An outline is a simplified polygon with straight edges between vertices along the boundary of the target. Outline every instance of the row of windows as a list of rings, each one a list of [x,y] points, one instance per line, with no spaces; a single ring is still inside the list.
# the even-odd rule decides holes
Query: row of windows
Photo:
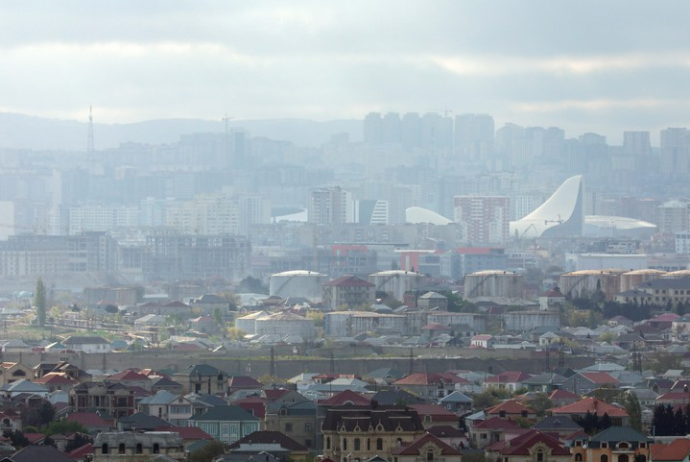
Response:
[[[357,451],[361,450],[361,438],[354,438],[353,443],[353,450]],[[383,438],[376,438],[376,450],[383,450]],[[348,450],[348,438],[343,438],[343,450]],[[327,436],[326,441],[326,449],[331,449],[331,438]],[[366,445],[367,451],[371,451],[371,439],[366,439]],[[400,438],[397,442],[401,443]]]

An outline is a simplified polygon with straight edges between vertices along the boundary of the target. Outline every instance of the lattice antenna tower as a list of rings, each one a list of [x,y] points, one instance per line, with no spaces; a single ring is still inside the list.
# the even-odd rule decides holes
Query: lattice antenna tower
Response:
[[[89,112],[89,122],[88,126],[87,147],[87,154],[90,160],[94,161],[95,148],[94,141],[93,121],[92,112],[92,108],[90,105]]]

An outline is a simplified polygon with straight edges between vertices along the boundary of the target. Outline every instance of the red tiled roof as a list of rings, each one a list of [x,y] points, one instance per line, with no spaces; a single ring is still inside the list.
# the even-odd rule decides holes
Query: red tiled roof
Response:
[[[431,416],[433,422],[439,422],[444,421],[457,422],[457,416],[453,412],[449,411],[442,406],[433,404],[412,404],[407,407],[415,410],[420,417],[427,416]]]
[[[436,385],[442,382],[445,383],[466,383],[466,380],[456,376],[453,374],[449,374],[445,373],[441,374],[414,373],[407,376],[394,382],[394,385]]]
[[[484,429],[507,430],[511,430],[520,428],[516,423],[511,420],[503,419],[497,417],[493,417],[486,420],[476,423],[474,426],[475,429]]]
[[[318,405],[323,406],[341,406],[347,403],[351,403],[354,405],[369,405],[371,401],[370,399],[355,392],[351,390],[345,390],[327,399],[322,400],[318,401]]]
[[[530,430],[524,434],[512,439],[508,445],[500,451],[502,455],[519,455],[526,456],[531,455],[530,451],[536,444],[544,445],[550,448],[552,456],[566,456],[570,455],[569,450],[565,448],[559,440],[544,433],[534,430]]]
[[[93,446],[89,443],[86,444],[66,453],[67,456],[75,460],[80,460],[78,461],[84,460],[85,456],[93,454]]]
[[[524,412],[528,414],[534,414],[537,412],[531,408],[520,403],[514,400],[509,400],[491,407],[485,410],[485,413],[489,415],[497,415],[503,412],[503,413],[511,415],[520,415]]]
[[[290,392],[290,390],[282,388],[275,389],[271,388],[263,390],[264,395],[267,401],[274,401],[279,399]]]
[[[112,380],[123,381],[121,380],[132,381],[142,381],[151,380],[147,376],[133,370],[128,369],[112,375],[111,374],[108,378]]]
[[[444,456],[460,456],[460,452],[444,442],[429,433],[426,433],[408,445],[397,447],[391,450],[391,454],[398,455],[404,455],[419,456],[422,447],[428,444],[431,444],[441,449],[441,454]]]
[[[605,372],[583,372],[579,374],[596,384],[605,385],[615,385],[619,381],[609,374]]]
[[[567,390],[563,389],[556,389],[548,396],[550,400],[559,399],[575,399],[579,400],[580,396]]]
[[[45,439],[46,435],[42,433],[24,433],[24,436],[28,439],[31,444],[35,444]]]
[[[99,416],[98,414],[90,412],[74,412],[76,413],[69,414],[66,419],[69,422],[77,422],[81,424],[86,428],[101,427],[110,427],[110,424]]]
[[[550,409],[550,411],[553,415],[564,414],[585,414],[588,412],[595,413],[600,417],[607,413],[611,417],[627,417],[628,415],[625,410],[596,399],[594,398],[586,398],[577,402],[560,407]]]
[[[170,432],[174,432],[178,433],[183,440],[213,440],[213,437],[199,427],[186,427],[167,426],[155,428],[155,431]]]
[[[690,440],[683,438],[679,438],[667,444],[652,444],[650,448],[651,450],[651,459],[655,461],[665,461],[669,462],[676,461],[683,461],[690,453]]]
[[[258,397],[248,397],[232,402],[234,404],[251,413],[255,416],[263,420],[265,415],[266,408],[264,398]]]
[[[53,373],[51,372],[38,379],[34,379],[33,382],[39,384],[74,384],[79,383],[62,373]]]

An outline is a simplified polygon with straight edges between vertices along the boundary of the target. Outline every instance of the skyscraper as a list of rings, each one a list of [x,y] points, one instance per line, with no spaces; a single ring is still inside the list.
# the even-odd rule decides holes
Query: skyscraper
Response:
[[[494,121],[492,116],[485,114],[465,114],[456,116],[455,121],[455,152],[460,155],[463,161],[481,161],[489,159],[493,153],[494,137]]]

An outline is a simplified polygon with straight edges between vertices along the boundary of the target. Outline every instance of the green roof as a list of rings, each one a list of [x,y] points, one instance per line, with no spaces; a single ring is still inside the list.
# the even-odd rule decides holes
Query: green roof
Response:
[[[192,416],[189,420],[200,421],[259,421],[260,419],[238,406],[228,405],[218,405],[220,406],[215,406],[202,415],[196,416]]]

